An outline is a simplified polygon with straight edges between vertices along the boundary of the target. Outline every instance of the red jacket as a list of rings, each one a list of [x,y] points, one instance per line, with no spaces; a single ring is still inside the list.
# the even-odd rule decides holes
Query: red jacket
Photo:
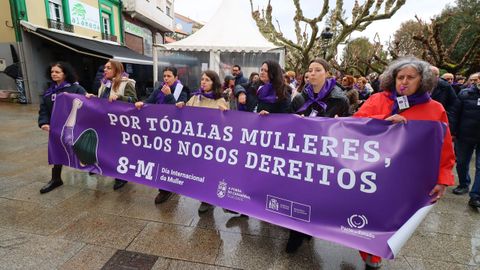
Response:
[[[442,105],[434,100],[430,100],[429,102],[417,105],[403,111],[399,114],[409,120],[431,120],[443,122],[447,124],[447,130],[445,134],[444,141],[442,148],[438,180],[437,184],[450,185],[448,186],[454,185],[454,177],[452,173],[452,170],[455,163],[455,157],[450,132],[448,128],[448,120],[446,112]],[[389,99],[389,92],[380,92],[371,96],[354,115],[354,117],[367,117],[379,119],[384,119],[390,116],[393,104],[393,100]]]

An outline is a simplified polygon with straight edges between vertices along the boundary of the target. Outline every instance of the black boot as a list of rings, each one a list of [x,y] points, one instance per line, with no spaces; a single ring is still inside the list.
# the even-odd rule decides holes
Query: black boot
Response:
[[[119,179],[115,179],[115,184],[114,182],[113,190],[117,190],[123,187],[128,181]]]
[[[286,248],[286,252],[290,254],[295,253],[299,249],[302,244],[304,239],[308,240],[312,239],[310,238],[312,237],[303,233],[292,230],[290,230],[289,238],[287,244]]]
[[[40,189],[40,193],[42,194],[47,193],[60,186],[63,185],[63,182],[61,178],[62,165],[54,165],[54,167],[52,169],[52,177],[50,181],[44,186]]]

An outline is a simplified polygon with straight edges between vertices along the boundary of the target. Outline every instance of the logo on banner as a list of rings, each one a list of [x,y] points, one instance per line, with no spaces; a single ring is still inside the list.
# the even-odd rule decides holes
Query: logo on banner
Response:
[[[347,217],[347,222],[349,226],[349,227],[340,226],[341,231],[345,233],[359,237],[366,239],[375,239],[375,235],[369,231],[361,230],[368,224],[368,220],[365,215],[352,214],[348,219]]]
[[[223,180],[219,182],[217,190],[217,196],[220,198],[224,198],[226,194],[227,190],[227,183]]]
[[[273,210],[278,211],[279,209],[279,204],[277,200],[273,198],[271,199],[270,200],[268,206],[268,208]]]
[[[353,215],[347,219],[348,224],[351,228],[360,229],[364,227],[368,224],[368,220],[367,219],[364,215],[359,215],[355,214]]]

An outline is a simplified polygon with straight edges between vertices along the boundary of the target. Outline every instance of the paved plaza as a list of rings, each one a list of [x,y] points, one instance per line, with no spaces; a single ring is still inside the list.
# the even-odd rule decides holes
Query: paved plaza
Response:
[[[352,249],[314,238],[302,246],[296,255],[288,255],[284,251],[288,235],[288,230],[251,218],[240,217],[224,213],[220,207],[200,218],[197,212],[200,203],[196,200],[178,195],[164,204],[154,205],[157,189],[132,183],[117,191],[112,191],[113,179],[65,168],[62,174],[64,185],[49,193],[41,195],[38,190],[50,179],[50,167],[47,161],[47,133],[37,127],[38,105],[23,105],[0,103],[0,189],[0,269],[165,269],[366,269],[357,251]],[[480,212],[467,205],[468,195],[458,196],[452,194],[450,187],[447,195],[436,205],[401,251],[396,260],[384,261],[383,269],[480,269]],[[388,200],[384,208],[388,212]]]

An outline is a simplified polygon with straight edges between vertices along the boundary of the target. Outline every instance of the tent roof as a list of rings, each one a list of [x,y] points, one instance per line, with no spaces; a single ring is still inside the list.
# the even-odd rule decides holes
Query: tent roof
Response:
[[[172,43],[163,45],[166,49],[180,51],[220,51],[239,52],[243,51],[250,52],[265,52],[279,47],[268,41],[263,37],[251,16],[249,2],[248,0],[223,0],[219,8],[210,21],[197,32],[182,40]]]

